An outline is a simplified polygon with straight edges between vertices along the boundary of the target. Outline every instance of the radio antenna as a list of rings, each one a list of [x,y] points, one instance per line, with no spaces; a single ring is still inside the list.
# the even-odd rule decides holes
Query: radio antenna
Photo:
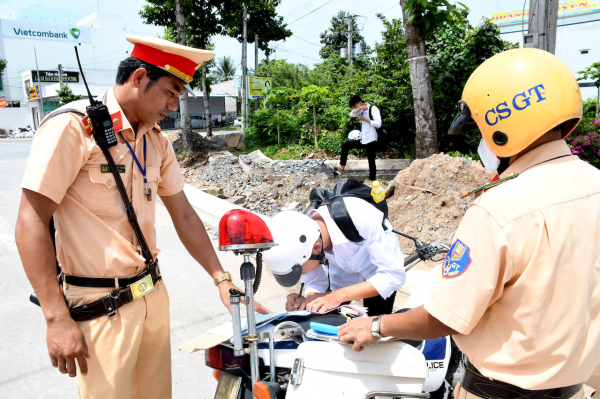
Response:
[[[79,57],[78,52],[77,46],[74,46],[75,51],[78,64],[80,72],[84,82],[84,84],[88,93],[89,98],[90,102],[90,103],[93,107],[96,103],[90,91],[83,72]]]

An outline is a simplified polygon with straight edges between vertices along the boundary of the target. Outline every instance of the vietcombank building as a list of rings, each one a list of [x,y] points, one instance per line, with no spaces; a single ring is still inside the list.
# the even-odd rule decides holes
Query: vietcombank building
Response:
[[[152,32],[135,32],[124,28],[122,15],[94,13],[72,25],[48,24],[27,21],[0,19],[0,57],[8,62],[1,78],[0,97],[0,128],[8,131],[29,125],[36,130],[41,119],[47,114],[58,107],[59,99],[57,92],[61,84],[66,85],[76,94],[82,95],[86,93],[77,65],[74,46],[77,46],[85,75],[93,95],[100,95],[114,85],[117,67],[120,61],[127,57],[133,46],[125,40],[125,35],[130,34],[153,36]],[[58,72],[62,68],[62,78]]]
[[[124,37],[129,34],[155,37],[157,28],[147,27],[155,32],[135,32],[124,27],[123,16],[101,13],[94,13],[71,25],[48,24],[25,21],[0,19],[0,58],[7,59],[7,66],[1,77],[0,96],[0,126],[6,133],[19,127],[31,126],[35,130],[44,116],[59,106],[58,92],[62,84],[68,86],[74,94],[87,96],[83,80],[80,75],[74,50],[77,45],[84,73],[92,95],[98,96],[103,94],[114,85],[119,62],[128,57],[133,47]],[[233,81],[211,85],[210,104],[213,123],[218,126],[233,123],[236,113],[236,99],[237,95]],[[189,97],[193,128],[202,128],[206,123],[204,103],[201,92],[194,90],[197,98]],[[179,126],[180,113],[172,112],[159,123],[165,128],[175,128]]]

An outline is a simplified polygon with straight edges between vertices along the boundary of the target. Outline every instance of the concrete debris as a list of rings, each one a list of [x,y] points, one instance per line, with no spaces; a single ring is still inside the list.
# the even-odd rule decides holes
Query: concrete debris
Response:
[[[253,153],[237,157],[229,152],[221,152],[210,157],[210,161],[202,165],[195,165],[187,168],[182,165],[182,173],[186,182],[195,187],[217,196],[221,195],[227,197],[229,201],[245,208],[268,216],[272,216],[283,209],[303,211],[308,203],[308,196],[312,188],[317,187],[331,189],[337,180],[333,180],[331,168],[324,164],[324,160],[284,161],[277,161],[273,162],[262,154]],[[250,172],[246,172],[247,168],[252,168]]]

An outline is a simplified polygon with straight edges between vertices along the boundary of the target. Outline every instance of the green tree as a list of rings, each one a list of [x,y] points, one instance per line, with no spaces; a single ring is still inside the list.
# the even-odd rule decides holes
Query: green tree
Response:
[[[319,87],[315,85],[309,85],[301,89],[301,96],[304,101],[312,106],[313,114],[314,129],[315,149],[318,150],[317,125],[317,116],[316,109],[317,103],[323,100],[328,93],[328,87]]]
[[[425,41],[429,37],[446,21],[450,21],[456,24],[464,25],[464,14],[458,12],[457,6],[450,4],[448,0],[400,0],[403,16],[407,47],[407,55],[409,64],[415,114],[416,136],[416,158],[425,158],[438,152],[437,127]]]
[[[580,71],[577,73],[584,76],[577,78],[578,81],[590,79],[593,80],[594,85],[596,86],[598,91],[596,103],[596,112],[595,116],[597,119],[599,115],[600,101],[600,62],[596,62],[582,71]]]
[[[234,78],[236,70],[236,67],[232,58],[228,56],[223,56],[225,57],[219,58],[216,62],[216,64],[213,76],[215,82],[220,82],[230,80]]]
[[[222,11],[222,22],[227,29],[226,34],[242,43],[243,37],[242,5],[245,4],[250,15],[247,21],[247,42],[251,44],[254,43],[255,35],[258,35],[258,41],[259,49],[265,52],[269,55],[271,51],[268,45],[268,42],[284,40],[292,35],[291,30],[287,29],[286,25],[283,21],[283,17],[277,15],[276,8],[283,0],[237,0],[237,7],[231,7]]]
[[[276,109],[276,113],[277,137],[277,142],[278,148],[281,148],[280,137],[280,130],[279,107],[285,104],[288,100],[289,90],[285,88],[275,87],[268,91],[263,99],[263,103],[268,106],[275,105]]]
[[[82,95],[74,95],[72,91],[69,87],[65,85],[58,90],[57,91],[58,97],[59,95],[60,101],[59,106],[62,106],[71,102],[82,99]]]
[[[278,60],[275,62],[271,62],[268,66],[265,62],[261,62],[259,69],[255,72],[259,76],[271,76],[273,85],[273,87],[286,87],[295,90],[299,89],[305,85],[308,79],[310,72],[309,68],[305,65],[299,64],[289,63],[285,60]],[[269,75],[267,75],[267,67],[269,68]]]
[[[193,48],[206,49],[210,46],[212,36],[221,35],[226,32],[222,19],[223,9],[229,9],[238,5],[239,0],[145,0],[148,4],[143,7],[140,14],[145,23],[166,27],[177,33],[178,43],[184,43]],[[207,123],[207,135],[212,135],[212,129],[209,98],[209,84],[207,84],[207,71],[208,67],[205,63],[201,69],[202,85]],[[192,143],[191,126],[188,134],[183,133],[184,149],[191,149]],[[183,17],[177,22],[177,13]],[[185,102],[180,100],[180,108]],[[187,92],[182,97],[187,99]],[[183,109],[182,111],[182,123],[183,121]],[[175,9],[181,7],[180,11]]]
[[[469,24],[459,25],[449,21],[443,22],[438,30],[432,33],[426,41],[428,59],[437,124],[437,138],[442,152],[457,151],[464,153],[469,153],[473,147],[477,146],[481,137],[478,131],[469,132],[458,136],[448,136],[447,132],[455,116],[457,103],[461,98],[463,89],[468,79],[478,66],[496,54],[511,49],[520,47],[518,45],[501,40],[499,28],[489,19],[483,21],[479,26],[474,27]],[[467,10],[459,10],[466,20]]]
[[[339,13],[331,18],[331,26],[325,31],[320,34],[320,42],[323,46],[319,53],[322,59],[328,59],[331,55],[335,54],[339,55],[341,48],[347,48],[348,43],[348,39],[345,32],[348,31],[348,23],[347,18],[351,16],[351,13],[343,11],[339,11]],[[358,33],[358,26],[355,19],[352,19],[353,41],[354,44],[361,43],[363,52],[368,54],[371,50],[366,43],[363,36]]]

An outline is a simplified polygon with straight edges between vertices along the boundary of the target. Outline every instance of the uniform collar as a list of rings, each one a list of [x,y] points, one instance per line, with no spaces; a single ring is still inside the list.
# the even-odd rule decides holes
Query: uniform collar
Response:
[[[113,123],[114,133],[120,132],[128,139],[133,141],[134,140],[142,137],[153,126],[147,126],[143,124],[139,125],[137,135],[133,130],[131,125],[121,107],[116,99],[114,92],[114,87],[111,88],[102,96],[101,101],[107,105]]]
[[[515,173],[521,173],[530,168],[546,161],[572,154],[564,138],[559,140],[555,140],[541,145],[531,150],[523,155],[513,162],[503,174],[499,177],[503,178]]]

